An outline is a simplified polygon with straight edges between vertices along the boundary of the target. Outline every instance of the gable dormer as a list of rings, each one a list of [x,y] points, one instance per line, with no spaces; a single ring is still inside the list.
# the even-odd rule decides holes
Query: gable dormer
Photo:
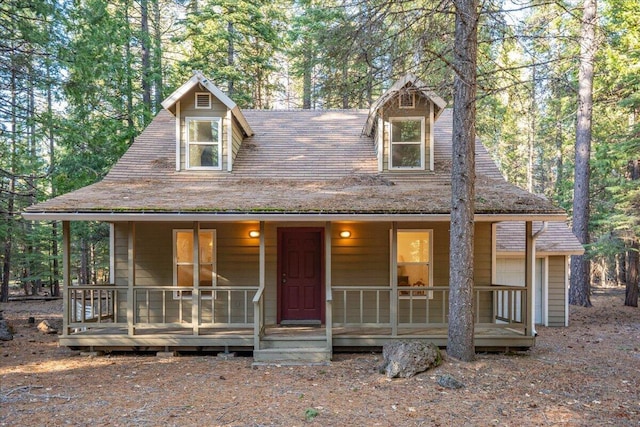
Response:
[[[446,105],[445,101],[430,90],[414,74],[407,74],[399,80],[392,86],[372,105],[365,127],[365,134],[374,139],[378,160],[378,168],[380,172],[387,172],[422,171],[434,169],[434,124]]]
[[[176,170],[209,171],[233,171],[233,162],[244,138],[254,134],[238,106],[199,71],[195,71],[191,79],[184,84],[162,102],[162,106],[176,117],[176,129],[175,133],[176,147]]]

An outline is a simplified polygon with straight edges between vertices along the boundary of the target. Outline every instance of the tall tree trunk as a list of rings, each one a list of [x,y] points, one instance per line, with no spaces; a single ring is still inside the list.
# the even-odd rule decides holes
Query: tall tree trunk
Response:
[[[577,125],[576,130],[575,159],[574,195],[573,208],[573,231],[582,245],[589,244],[589,220],[590,216],[589,201],[589,191],[590,173],[589,164],[591,148],[592,110],[593,104],[593,87],[594,65],[596,49],[595,31],[596,17],[596,0],[585,0],[584,5],[580,41],[581,47],[579,77]],[[571,257],[571,276],[569,298],[570,304],[590,307],[590,274],[589,261],[585,255]]]
[[[129,144],[133,144],[135,131],[134,132],[133,109],[133,84],[132,71],[131,36],[131,28],[129,24],[129,17],[128,13],[129,7],[129,0],[125,1],[125,20],[127,23],[127,40],[125,48],[126,78],[126,106],[127,128],[129,135]]]
[[[154,113],[157,113],[162,108],[161,103],[163,100],[163,80],[162,57],[162,44],[161,21],[160,0],[152,0],[152,5],[154,18],[153,27],[154,52],[153,59],[154,64],[153,66],[154,96]]]
[[[142,96],[145,109],[145,116],[152,111],[151,94],[151,75],[150,52],[150,39],[148,21],[148,0],[140,0],[141,16],[141,38],[140,36],[142,54],[141,63],[142,67],[141,74]]]
[[[227,25],[228,37],[228,49],[227,56],[228,54],[227,62],[230,70],[232,70],[234,66],[234,58],[235,54],[234,45],[234,27],[232,22],[228,21]],[[229,76],[228,83],[228,95],[229,97],[233,96],[234,90],[234,81],[233,77]]]
[[[304,51],[304,59],[303,82],[303,109],[311,109],[312,85],[312,72],[313,68],[312,63],[312,54],[311,49],[307,47]]]
[[[640,243],[637,236],[632,232],[632,241],[628,253],[628,279],[626,283],[625,294],[625,301],[624,305],[636,307],[638,306],[639,291],[639,268],[640,256],[639,258]],[[629,179],[636,181],[640,180],[640,160],[636,159],[628,163],[628,171]]]
[[[16,169],[17,143],[17,82],[16,67],[12,65],[11,70],[10,86],[11,96],[11,141],[9,167],[9,174],[10,173],[5,216],[5,222],[7,229],[4,244],[4,251],[2,273],[2,282],[0,286],[0,302],[7,302],[9,295],[9,283],[11,275],[12,250],[13,246],[13,238],[14,206],[16,179],[15,175]]]
[[[477,0],[454,0],[456,21],[455,32],[454,65],[457,71],[454,80],[452,179],[452,195],[450,245],[450,274],[449,319],[447,353],[454,358],[471,362],[475,357],[474,334],[474,304],[473,291],[475,184],[475,134],[476,112],[476,79],[478,4]]]
[[[625,290],[625,300],[624,305],[627,306],[638,307],[639,289],[640,284],[639,281],[639,255],[640,245],[637,239],[634,239],[628,252],[629,265],[628,266],[628,279]]]
[[[616,278],[617,286],[621,286],[626,285],[627,280],[626,279],[626,252],[616,254]]]
[[[51,76],[50,67],[47,65],[47,128],[49,147],[49,169],[48,173],[50,181],[51,193],[52,198],[56,196],[56,187],[54,177],[56,167],[55,146],[55,142],[53,126],[52,91],[53,82]],[[58,223],[53,220],[51,232],[51,253],[52,263],[51,280],[50,284],[51,288],[51,296],[60,296],[59,278],[58,245]]]

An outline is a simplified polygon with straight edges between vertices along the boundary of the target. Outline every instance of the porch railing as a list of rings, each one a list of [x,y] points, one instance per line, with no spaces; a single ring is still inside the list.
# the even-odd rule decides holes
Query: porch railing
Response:
[[[387,286],[333,286],[333,326],[338,327],[393,327],[392,304],[396,301],[395,313],[397,326],[401,328],[443,328],[448,326],[449,310],[448,306],[450,287],[446,286],[400,288],[396,291]],[[477,286],[473,288],[475,308],[475,325],[482,327],[524,329],[527,310],[527,292],[523,287],[511,286]],[[398,292],[397,299],[392,293]]]
[[[129,288],[125,286],[103,285],[73,285],[66,291],[67,319],[66,332],[71,333],[100,328],[114,328],[118,327],[179,329],[199,327],[212,328],[252,328],[254,324],[254,311],[251,307],[252,301],[258,290],[258,286],[232,286],[196,289],[192,287],[160,286],[134,286],[132,292],[132,301],[129,300]],[[129,325],[127,313],[131,313],[133,325]],[[194,313],[194,304],[198,305]]]
[[[89,329],[112,328],[118,323],[117,315],[121,302],[126,299],[127,286],[103,285],[83,285],[81,286],[73,286],[67,291],[65,296],[68,302],[66,307],[68,323],[65,327],[67,328],[67,333],[82,331]]]
[[[265,321],[264,298],[264,288],[260,287],[257,291],[253,298],[254,314],[254,350],[260,350],[260,338],[264,335],[265,329]]]

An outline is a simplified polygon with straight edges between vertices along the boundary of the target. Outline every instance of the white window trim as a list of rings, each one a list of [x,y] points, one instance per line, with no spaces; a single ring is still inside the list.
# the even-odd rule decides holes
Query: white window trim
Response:
[[[185,117],[185,169],[190,170],[222,170],[222,117]],[[218,149],[218,166],[209,166],[205,167],[201,166],[190,166],[190,144],[199,145],[217,145]],[[189,126],[191,121],[218,121],[218,137],[217,141],[209,142],[191,142],[189,139]]]
[[[429,282],[427,287],[434,287],[433,280],[433,229],[396,229],[396,238],[391,241],[397,246],[398,242],[397,234],[404,232],[426,232],[429,236],[429,262],[427,263],[422,262],[418,263],[411,263],[405,262],[401,263],[397,261],[397,247],[395,251],[393,251],[396,255],[395,270],[391,273],[395,275],[395,283],[398,283],[397,270],[399,265],[416,264],[427,264],[429,268]],[[409,295],[400,295],[401,291],[411,290],[410,286],[405,287],[398,284],[398,299],[405,299],[417,300],[424,299],[433,299],[433,291],[426,291],[426,295],[414,295],[410,293]]]
[[[216,229],[199,229],[200,232],[211,232],[213,245],[212,250],[212,270],[213,274],[211,287],[206,287],[198,288],[207,290],[211,289],[211,294],[207,296],[202,296],[201,299],[211,299],[216,296],[214,290],[217,286],[217,236]],[[195,263],[182,263],[178,264],[176,246],[178,232],[189,232],[193,233],[193,228],[187,229],[173,229],[173,251],[172,259],[173,269],[173,286],[176,287],[178,286],[177,274],[178,270],[178,265],[194,265],[195,269]],[[183,295],[181,291],[175,290],[173,293],[173,299],[192,299],[192,295]],[[188,293],[193,288],[193,284],[189,289]]]
[[[388,158],[389,170],[425,170],[425,117],[421,116],[408,116],[406,117],[393,117],[389,119],[389,129],[388,133],[389,137],[389,153]],[[393,146],[396,145],[414,145],[419,144],[420,148],[420,167],[399,167],[393,166]],[[404,121],[417,121],[419,120],[421,124],[421,136],[419,142],[393,142],[393,122]]]
[[[212,107],[212,98],[211,93],[207,92],[196,92],[194,96],[194,109],[211,109]],[[199,106],[198,103],[198,97],[202,95],[207,95],[208,97],[208,105],[206,106]]]
[[[399,93],[398,100],[398,108],[401,109],[415,109],[416,107],[416,93],[414,92],[407,92],[405,93]],[[403,96],[411,96],[412,101],[412,105],[403,105],[402,102]]]

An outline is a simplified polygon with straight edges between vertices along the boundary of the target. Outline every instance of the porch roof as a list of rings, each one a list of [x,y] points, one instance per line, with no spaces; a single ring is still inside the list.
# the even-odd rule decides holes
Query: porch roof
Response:
[[[577,238],[569,228],[565,222],[553,221],[548,223],[546,230],[540,234],[536,241],[536,252],[541,254],[550,255],[583,255],[584,249]],[[496,252],[500,255],[524,255],[525,249],[525,224],[521,221],[505,221],[497,224],[496,235]],[[533,234],[543,229],[543,223],[539,221],[534,221],[532,225]]]
[[[251,220],[268,217],[351,218],[355,220],[363,218],[448,218],[451,201],[451,153],[452,123],[451,110],[445,110],[435,125],[435,171],[379,173],[373,141],[362,133],[368,116],[368,110],[304,111],[245,111],[244,115],[254,131],[254,136],[244,139],[231,171],[175,171],[175,117],[163,109],[102,181],[27,208],[25,216],[31,219],[122,219],[133,216],[151,216],[160,220],[212,215]],[[566,213],[547,200],[506,182],[482,144],[476,141],[476,215],[498,220],[531,218],[563,220]]]

